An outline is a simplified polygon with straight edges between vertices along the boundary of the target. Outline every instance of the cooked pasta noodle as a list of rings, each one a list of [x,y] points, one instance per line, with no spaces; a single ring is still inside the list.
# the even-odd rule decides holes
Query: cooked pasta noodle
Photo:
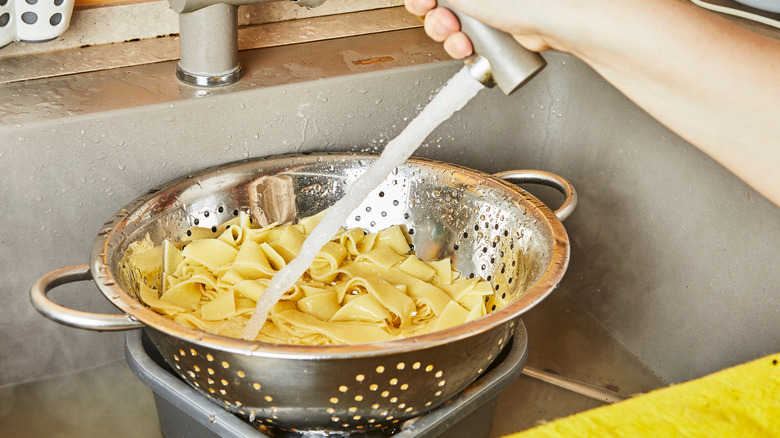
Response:
[[[324,246],[310,268],[273,307],[267,321],[256,339],[264,342],[319,345],[374,342],[419,335],[465,323],[488,314],[486,303],[493,295],[490,283],[480,278],[464,278],[453,267],[449,259],[430,262],[419,260],[411,249],[409,237],[402,226],[393,226],[377,233],[367,234],[360,229],[343,230]],[[162,280],[156,283],[140,281],[139,298],[145,305],[181,324],[221,335],[238,338],[274,274],[297,255],[304,240],[322,216],[318,215],[301,220],[298,224],[272,225],[256,228],[249,216],[243,213],[220,226],[216,232],[192,230],[178,248],[168,241],[163,246],[162,257],[156,252],[164,273]],[[136,264],[149,264],[149,252],[136,247],[129,250]],[[138,270],[147,273],[153,269],[147,266]]]

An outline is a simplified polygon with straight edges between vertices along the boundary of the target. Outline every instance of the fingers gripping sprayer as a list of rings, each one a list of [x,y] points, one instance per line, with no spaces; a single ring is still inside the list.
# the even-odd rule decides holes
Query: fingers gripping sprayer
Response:
[[[545,60],[537,53],[528,50],[521,46],[511,35],[488,26],[481,22],[455,9],[445,0],[438,0],[438,4],[451,10],[460,21],[462,31],[471,39],[476,56],[468,59],[467,64],[471,75],[486,86],[491,87],[496,85],[507,95],[511,94],[528,81],[546,65]]]

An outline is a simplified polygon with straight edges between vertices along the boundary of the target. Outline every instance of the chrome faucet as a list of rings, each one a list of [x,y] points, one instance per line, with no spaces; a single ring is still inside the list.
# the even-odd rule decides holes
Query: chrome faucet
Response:
[[[242,68],[238,58],[238,6],[242,5],[281,0],[169,0],[172,9],[179,14],[180,56],[176,74],[181,81],[194,86],[209,87],[228,85],[240,80]],[[487,86],[497,85],[507,95],[511,94],[541,70],[547,64],[539,54],[524,49],[508,34],[488,26],[453,9],[461,22],[462,29],[472,40],[477,55],[466,61],[471,75]],[[322,4],[327,0],[291,0],[301,6],[311,8]],[[440,4],[449,7],[447,0],[439,0]]]
[[[238,58],[238,6],[280,0],[169,0],[171,8],[179,14],[179,28],[180,58],[175,75],[182,81],[191,85],[206,87],[225,86],[236,82],[241,78],[242,68]],[[305,7],[317,7],[327,0],[291,0],[299,5]]]

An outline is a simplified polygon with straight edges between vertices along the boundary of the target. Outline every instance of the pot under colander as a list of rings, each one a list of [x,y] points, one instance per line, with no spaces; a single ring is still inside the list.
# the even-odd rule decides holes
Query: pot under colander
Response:
[[[262,222],[289,222],[315,214],[335,203],[374,160],[376,156],[334,155],[298,155],[249,160],[207,169],[172,182],[135,200],[106,222],[93,244],[91,265],[66,268],[42,276],[31,292],[33,303],[42,314],[61,323],[82,328],[110,330],[143,326],[163,357],[187,383],[228,410],[268,430],[340,433],[392,430],[403,421],[436,408],[470,384],[485,371],[511,339],[520,315],[542,300],[560,281],[568,264],[569,241],[560,220],[573,209],[576,197],[569,183],[557,176],[537,171],[514,171],[498,174],[508,180],[450,164],[412,158],[400,166],[353,211],[344,226],[374,232],[398,224],[406,226],[418,258],[427,260],[449,258],[464,276],[481,276],[492,283],[495,296],[490,303],[505,304],[483,318],[449,329],[417,337],[370,344],[331,346],[277,345],[227,338],[180,325],[144,306],[137,300],[139,275],[120,264],[129,245],[148,236],[155,245],[180,239],[190,227],[213,227],[245,211]],[[61,307],[46,299],[46,292],[62,283],[93,278],[101,291],[125,315],[95,315]],[[552,185],[567,194],[565,205],[555,213],[531,195],[506,180]]]

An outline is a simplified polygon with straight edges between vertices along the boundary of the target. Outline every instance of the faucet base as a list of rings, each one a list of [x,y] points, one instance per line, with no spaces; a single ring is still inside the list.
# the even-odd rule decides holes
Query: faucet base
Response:
[[[180,58],[177,69],[177,77],[187,84],[205,87],[211,87],[228,85],[237,81],[241,75],[241,69],[238,57],[238,27],[237,6],[224,3],[217,3],[191,12],[179,14],[179,28]]]
[[[177,65],[176,77],[183,82],[190,85],[202,87],[217,87],[230,85],[239,81],[242,75],[242,65],[239,63],[234,70],[225,74],[214,76],[196,74],[187,72],[182,69],[181,64]]]

